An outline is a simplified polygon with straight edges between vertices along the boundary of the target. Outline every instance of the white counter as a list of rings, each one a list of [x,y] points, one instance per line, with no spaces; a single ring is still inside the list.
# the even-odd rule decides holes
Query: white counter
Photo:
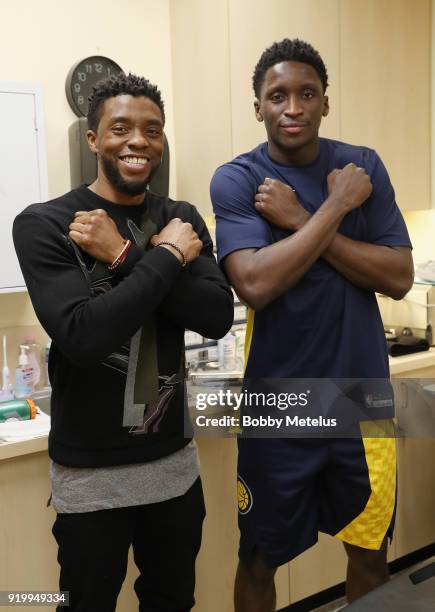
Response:
[[[48,450],[48,436],[42,436],[42,437],[16,442],[0,443],[0,461],[3,460]]]
[[[398,376],[396,375],[404,373],[431,367],[435,367],[435,346],[426,351],[397,357],[389,357],[390,371],[391,375]]]

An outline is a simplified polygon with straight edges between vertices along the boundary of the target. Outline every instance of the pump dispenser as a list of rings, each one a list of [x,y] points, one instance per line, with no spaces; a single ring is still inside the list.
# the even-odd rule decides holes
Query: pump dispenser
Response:
[[[24,340],[24,345],[28,346],[27,352],[28,362],[33,370],[33,384],[34,390],[38,385],[41,378],[41,370],[40,363],[41,349],[40,345],[36,343],[35,339],[33,337],[29,337]]]
[[[20,345],[20,353],[18,362],[19,364],[15,372],[15,394],[16,398],[27,398],[31,396],[34,389],[33,385],[34,375],[33,369],[29,364],[29,360],[26,351],[30,348],[26,345]]]

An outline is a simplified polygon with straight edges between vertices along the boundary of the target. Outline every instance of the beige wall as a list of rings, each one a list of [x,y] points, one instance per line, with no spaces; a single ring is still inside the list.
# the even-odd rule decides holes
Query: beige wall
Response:
[[[189,200],[196,204],[203,215],[210,215],[212,211],[209,195],[209,183],[215,169],[236,155],[251,148],[265,139],[264,124],[257,123],[254,114],[251,78],[254,66],[264,48],[272,42],[285,36],[298,36],[307,38],[324,50],[333,83],[329,92],[334,99],[330,115],[321,127],[324,136],[338,136],[340,103],[337,85],[339,36],[338,31],[338,0],[307,0],[303,3],[293,0],[270,0],[265,15],[265,4],[259,0],[171,0],[171,19],[175,133],[177,152],[177,193],[180,198]]]
[[[144,75],[160,86],[166,103],[167,124],[166,129],[170,145],[174,150],[173,127],[171,50],[170,37],[169,0],[73,0],[23,0],[19,2],[2,2],[2,33],[0,39],[0,78],[4,80],[41,82],[43,88],[48,164],[49,194],[51,198],[70,190],[68,144],[68,127],[76,118],[68,104],[65,93],[65,81],[68,71],[74,63],[88,56],[101,54],[112,58],[125,70]],[[175,184],[175,163],[172,172],[172,189]]]
[[[408,211],[404,213],[404,216],[413,245],[413,254],[415,265],[430,260],[435,260],[435,209],[430,210],[416,211]]]
[[[299,37],[309,41],[319,50],[328,68],[330,85],[328,89],[331,111],[321,126],[321,135],[361,145],[366,145],[378,150],[386,165],[396,190],[397,200],[402,209],[429,208],[431,196],[430,150],[431,0],[385,0],[269,0],[266,6],[262,0],[171,0],[171,28],[173,41],[174,101],[178,177],[177,190],[180,197],[193,200],[204,214],[210,213],[209,182],[214,169],[223,162],[265,140],[264,126],[254,119],[251,79],[254,66],[265,47],[284,37]]]
[[[340,80],[341,92],[341,139],[356,144],[363,144],[376,149],[385,163],[395,190],[397,203],[402,210],[415,210],[431,207],[430,133],[431,119],[431,70],[431,0],[340,0],[341,60]]]
[[[211,176],[216,167],[232,158],[232,134],[228,21],[228,0],[171,0],[171,22],[175,137],[177,153],[177,196],[195,204],[202,214],[210,214],[209,185]]]
[[[264,0],[229,0],[229,26],[231,61],[230,66],[231,70],[230,79],[232,110],[232,143],[234,156],[247,151],[266,139],[264,124],[257,121],[254,115],[252,77],[255,65],[265,48],[284,38],[300,38],[308,41],[320,51],[328,70],[330,84],[328,91],[330,102],[330,112],[327,118],[322,121],[321,135],[336,139],[340,133],[339,46],[340,42],[339,21],[339,1],[333,0],[269,0],[266,14]]]

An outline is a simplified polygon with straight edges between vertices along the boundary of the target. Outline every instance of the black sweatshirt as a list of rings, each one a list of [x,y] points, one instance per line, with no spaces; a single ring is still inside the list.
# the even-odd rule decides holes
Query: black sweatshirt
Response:
[[[128,206],[109,202],[83,186],[49,202],[30,206],[15,218],[13,233],[15,247],[36,315],[53,342],[50,352],[49,371],[52,388],[49,452],[52,459],[63,466],[93,467],[150,461],[178,450],[189,441],[183,437],[184,392],[182,383],[173,396],[157,433],[140,434],[122,425],[126,372],[103,363],[113,353],[119,353],[152,312],[155,319],[159,376],[170,377],[179,371],[184,349],[184,329],[190,329],[210,338],[222,337],[231,326],[233,317],[232,293],[214,259],[211,240],[202,218],[192,205],[147,193],[144,205]],[[131,219],[138,227],[144,210],[153,219],[159,232],[171,219],[177,217],[190,222],[204,244],[201,255],[184,269],[175,256],[164,248],[144,249],[134,244],[120,267],[109,276],[109,291],[93,296],[68,237],[68,228],[77,210],[89,211],[97,208],[104,209],[115,222],[121,235],[126,238],[133,238],[126,220]],[[87,268],[92,268],[93,260],[84,253]]]

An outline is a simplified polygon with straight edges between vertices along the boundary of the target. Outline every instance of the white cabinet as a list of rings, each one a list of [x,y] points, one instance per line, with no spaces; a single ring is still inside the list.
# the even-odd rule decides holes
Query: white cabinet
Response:
[[[0,114],[2,118],[0,164],[0,212],[1,216],[0,231],[0,292],[13,292],[25,289],[24,282],[15,252],[12,239],[12,226],[15,216],[29,204],[48,200],[46,153],[43,123],[41,90],[39,84],[6,82],[0,82]]]

